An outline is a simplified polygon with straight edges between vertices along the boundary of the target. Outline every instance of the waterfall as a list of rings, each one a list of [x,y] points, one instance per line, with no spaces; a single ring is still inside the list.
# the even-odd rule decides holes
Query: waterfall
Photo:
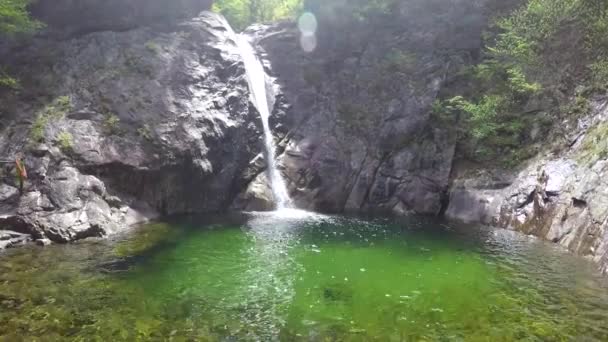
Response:
[[[253,103],[260,114],[263,126],[265,155],[267,163],[267,173],[277,209],[292,208],[292,202],[289,196],[285,182],[276,165],[275,156],[275,148],[272,134],[269,123],[270,110],[267,97],[266,88],[266,75],[262,64],[256,56],[254,49],[243,34],[235,35],[235,40],[245,65],[248,83]]]

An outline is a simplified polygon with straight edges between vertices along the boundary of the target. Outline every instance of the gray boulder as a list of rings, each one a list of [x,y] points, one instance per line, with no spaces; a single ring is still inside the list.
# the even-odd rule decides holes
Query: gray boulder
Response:
[[[12,160],[17,153],[24,153],[29,176],[23,195],[19,195],[12,165],[6,165],[0,184],[0,226],[54,242],[65,242],[92,236],[102,236],[124,229],[129,225],[163,215],[210,212],[226,209],[257,171],[250,169],[249,162],[262,151],[259,116],[248,101],[249,95],[243,64],[224,19],[215,14],[205,12],[195,19],[161,28],[144,27],[118,32],[111,31],[91,33],[62,41],[51,41],[38,37],[27,47],[16,49],[4,57],[17,67],[15,74],[21,78],[23,91],[2,93],[4,123],[0,128],[0,159]]]

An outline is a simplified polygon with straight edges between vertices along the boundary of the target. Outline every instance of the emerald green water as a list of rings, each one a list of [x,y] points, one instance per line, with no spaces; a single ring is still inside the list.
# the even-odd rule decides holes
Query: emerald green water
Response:
[[[404,219],[331,217],[293,213],[283,216],[271,213],[243,214],[212,218],[185,218],[149,225],[109,240],[87,241],[65,246],[31,247],[8,251],[0,255],[0,341],[7,341],[139,341],[515,341],[608,341],[608,289],[606,281],[597,275],[592,264],[568,254],[555,246],[508,231],[468,226],[455,226],[427,219],[413,218]]]

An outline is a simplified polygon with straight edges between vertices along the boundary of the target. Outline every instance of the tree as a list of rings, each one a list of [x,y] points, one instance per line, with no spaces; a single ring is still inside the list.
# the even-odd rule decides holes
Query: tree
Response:
[[[241,30],[254,23],[259,23],[295,17],[300,11],[302,7],[302,0],[218,0],[214,2],[213,10],[224,15],[233,27],[237,30]]]
[[[0,34],[6,36],[12,36],[21,33],[32,33],[41,27],[41,23],[31,18],[27,10],[27,7],[32,0],[2,0],[0,3]]]
[[[8,37],[13,38],[19,34],[27,34],[32,33],[41,27],[41,23],[31,18],[27,10],[27,7],[31,0],[1,0],[0,5],[0,39]],[[8,74],[1,66],[0,68],[0,89],[5,88],[14,89],[19,87],[19,82]]]

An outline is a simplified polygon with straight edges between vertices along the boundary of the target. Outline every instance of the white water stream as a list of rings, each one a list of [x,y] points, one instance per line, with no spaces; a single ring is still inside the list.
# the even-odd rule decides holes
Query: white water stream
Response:
[[[266,88],[266,75],[262,64],[256,55],[255,51],[245,36],[240,34],[235,35],[235,40],[245,65],[249,87],[253,103],[260,114],[263,124],[264,136],[265,158],[267,162],[267,172],[271,189],[274,197],[276,208],[279,210],[293,207],[292,202],[289,196],[285,182],[277,167],[275,159],[275,148],[272,134],[269,123],[270,110],[267,97]]]

